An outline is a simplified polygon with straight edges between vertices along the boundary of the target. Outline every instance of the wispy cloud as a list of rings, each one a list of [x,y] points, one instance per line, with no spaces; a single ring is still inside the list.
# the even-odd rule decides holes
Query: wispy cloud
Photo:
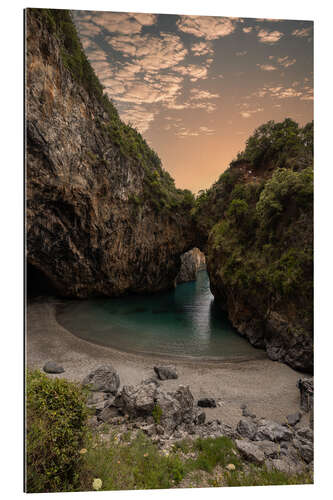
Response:
[[[214,52],[213,48],[211,43],[209,42],[199,41],[201,42],[196,43],[192,45],[191,50],[195,56],[200,56],[209,54],[213,54]]]
[[[177,23],[179,30],[196,36],[200,38],[204,38],[207,40],[212,40],[229,35],[235,30],[235,20],[229,18],[198,16],[182,16]]]
[[[296,59],[294,58],[290,58],[289,56],[285,56],[277,59],[278,63],[282,65],[282,66],[286,68],[295,64],[296,63]]]
[[[206,135],[214,135],[217,131],[206,126],[200,126],[198,129],[194,130],[189,129],[184,127],[180,127],[176,132],[176,135],[181,138]]]
[[[275,71],[277,68],[275,66],[267,64],[257,64],[258,67],[263,71]]]
[[[191,95],[191,99],[195,100],[210,99],[215,99],[221,96],[218,95],[220,94],[214,94],[209,91],[203,90],[198,88],[194,88],[190,90]]]
[[[284,36],[283,33],[276,30],[274,31],[269,31],[262,29],[258,32],[258,34],[257,35],[261,43],[273,44],[277,42]]]
[[[304,38],[310,36],[311,34],[312,27],[308,27],[310,28],[305,28],[295,29],[292,33],[292,35],[297,37]]]
[[[177,72],[185,76],[189,76],[190,77],[190,81],[194,82],[200,79],[205,79],[207,78],[208,70],[206,66],[201,66],[195,65],[189,64],[191,65],[183,66],[176,66],[172,69]]]

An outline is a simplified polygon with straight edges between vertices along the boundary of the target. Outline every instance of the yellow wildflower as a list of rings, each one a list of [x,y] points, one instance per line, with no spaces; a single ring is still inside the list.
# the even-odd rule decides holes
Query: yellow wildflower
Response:
[[[234,471],[236,467],[235,466],[235,465],[231,463],[227,465],[226,468],[230,471]]]
[[[95,478],[93,481],[92,486],[94,490],[98,490],[101,489],[102,485],[102,480],[99,478]]]

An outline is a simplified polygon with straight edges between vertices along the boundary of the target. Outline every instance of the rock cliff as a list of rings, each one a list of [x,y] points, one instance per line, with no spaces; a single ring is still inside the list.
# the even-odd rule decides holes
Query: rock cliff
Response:
[[[176,279],[176,283],[182,283],[191,281],[195,281],[197,276],[198,271],[206,269],[205,255],[197,248],[193,248],[181,256],[181,266],[180,271]]]
[[[271,359],[285,362],[296,369],[312,372],[313,366],[313,127],[311,123],[302,128],[288,118],[282,123],[270,122],[264,125],[248,140],[246,149],[221,176],[215,185],[196,200],[195,216],[197,224],[198,243],[205,251],[212,292],[221,308],[228,311],[229,318],[238,331],[255,346],[265,348]]]
[[[83,51],[68,11],[41,9],[28,9],[26,15],[26,79],[26,221],[28,276],[32,277],[28,285],[33,288],[32,280],[43,277],[50,286],[63,296],[84,297],[91,295],[117,295],[127,292],[152,292],[173,286],[180,267],[180,256],[194,246],[190,211],[193,201],[193,194],[175,188],[173,179],[163,170],[159,159],[136,130],[121,121],[115,108],[106,96]]]

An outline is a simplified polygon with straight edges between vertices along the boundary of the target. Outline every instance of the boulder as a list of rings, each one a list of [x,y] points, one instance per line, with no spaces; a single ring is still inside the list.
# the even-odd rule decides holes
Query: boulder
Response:
[[[313,461],[313,443],[311,442],[306,442],[300,440],[300,439],[294,438],[293,443],[294,447],[298,450],[300,455],[305,462],[309,463]]]
[[[314,393],[313,379],[308,379],[310,378],[302,379],[302,378],[298,380],[297,385],[300,391],[300,406],[302,410],[306,412],[310,411],[313,407],[313,391]]]
[[[278,444],[271,441],[265,440],[264,441],[260,441],[256,442],[257,446],[261,449],[267,458],[278,458],[280,453],[279,445]]]
[[[265,461],[265,457],[264,453],[257,445],[252,442],[245,440],[236,440],[235,443],[237,448],[241,454],[247,461],[252,462],[257,464],[261,464]]]
[[[198,400],[197,404],[199,407],[210,408],[214,408],[216,407],[216,403],[215,399],[207,397],[206,397]]]
[[[258,425],[252,421],[244,419],[241,419],[238,423],[236,430],[240,436],[247,438],[251,440],[253,439],[256,433]]]
[[[279,424],[270,420],[262,419],[259,423],[256,434],[255,433],[254,439],[257,441],[267,440],[274,441],[289,441],[292,437],[292,431],[285,426]]]
[[[128,414],[132,417],[137,418],[142,417],[146,419],[154,417],[155,423],[162,426],[166,432],[170,433],[181,424],[191,426],[195,417],[193,405],[194,399],[189,387],[179,386],[175,392],[166,392],[153,382],[144,382],[136,386],[124,386],[122,390],[115,399],[113,405],[123,412]]]
[[[152,415],[155,404],[156,383],[144,383],[137,386],[124,386],[120,394],[118,394],[113,404],[125,413],[127,413],[133,417],[138,417]]]
[[[195,425],[200,425],[204,424],[206,419],[206,415],[204,411],[197,411],[195,414],[193,421]]]
[[[64,372],[65,371],[63,367],[55,362],[53,361],[49,361],[45,363],[43,369],[46,373],[53,374],[59,374]]]
[[[177,373],[174,367],[166,366],[154,366],[154,370],[160,380],[173,379],[177,379],[178,377]]]
[[[119,412],[117,408],[112,406],[108,406],[108,407],[103,408],[99,414],[98,413],[97,418],[98,420],[106,423],[110,422],[113,418],[119,416]]]
[[[296,464],[291,460],[287,457],[282,457],[284,458],[279,458],[267,461],[266,460],[266,465],[268,470],[274,469],[280,472],[287,474],[294,474],[301,473],[303,468],[299,465],[301,464]]]
[[[101,366],[96,369],[89,374],[83,381],[83,385],[89,385],[92,391],[96,391],[110,393],[114,395],[116,394],[120,385],[120,380],[118,374],[111,364],[107,366]]]
[[[293,426],[295,426],[300,420],[302,415],[300,412],[296,412],[296,413],[288,415],[286,418],[288,425]]]

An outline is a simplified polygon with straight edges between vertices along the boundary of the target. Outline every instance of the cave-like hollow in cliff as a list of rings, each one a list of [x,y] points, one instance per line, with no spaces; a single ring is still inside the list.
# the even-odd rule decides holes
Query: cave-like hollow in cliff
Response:
[[[32,264],[27,261],[26,272],[26,291],[28,297],[47,296],[58,295],[59,293],[54,285],[51,281],[45,274],[45,273]]]

